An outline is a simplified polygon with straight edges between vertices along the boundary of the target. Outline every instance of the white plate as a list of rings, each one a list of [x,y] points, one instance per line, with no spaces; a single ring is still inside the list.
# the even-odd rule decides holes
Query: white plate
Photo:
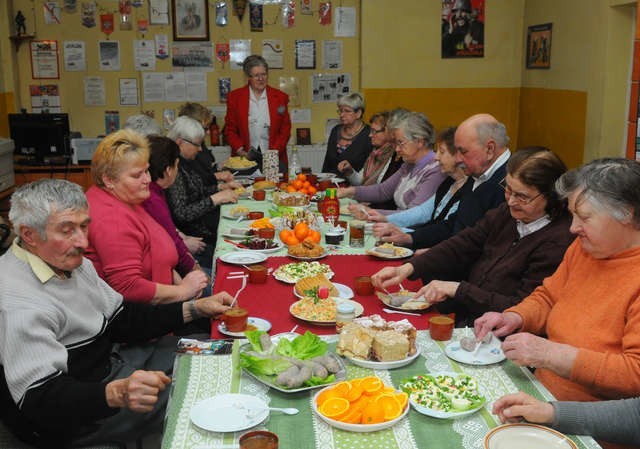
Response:
[[[233,240],[243,240],[250,236],[249,235],[245,235],[235,234],[228,232],[226,232],[221,235],[224,237]],[[233,228],[248,232],[251,229],[247,228]]]
[[[268,258],[265,254],[254,251],[243,250],[243,251],[230,252],[221,256],[220,255],[220,260],[227,263],[237,265],[246,265],[258,263],[265,261]]]
[[[319,325],[335,325],[335,318],[332,320],[325,320],[327,321],[308,319],[303,317],[299,315],[296,315],[293,311],[294,306],[303,300],[300,300],[295,302],[291,305],[289,310],[292,316],[308,323]],[[364,308],[360,303],[356,301],[338,298],[333,298],[337,305],[345,302],[353,305],[355,309],[355,316],[358,317],[364,312]]]
[[[345,356],[352,364],[365,368],[374,369],[381,369],[386,370],[393,369],[405,366],[411,363],[421,354],[417,350],[416,353],[403,359],[395,361],[386,362],[382,362],[366,360],[359,359]]]
[[[247,329],[250,330],[261,330],[267,332],[271,329],[271,323],[265,319],[253,317],[249,317],[247,323],[255,327],[255,329]],[[244,337],[244,331],[236,332],[228,331],[224,323],[220,322],[218,326],[218,330],[223,334],[234,337]]]
[[[475,408],[468,410],[457,412],[450,412],[435,410],[418,404],[413,401],[409,395],[409,402],[414,409],[420,413],[429,416],[440,419],[459,418],[475,413],[483,408],[486,403],[486,397],[481,390],[480,386],[478,386],[478,390],[481,396],[485,396],[485,402]],[[428,374],[434,377],[441,375],[453,376],[454,378],[464,373],[444,372],[432,372]]]
[[[289,284],[294,284],[304,277],[314,275],[318,272],[307,272],[299,276],[294,277],[289,275],[285,273],[281,270],[283,266],[292,264],[284,264],[276,269],[273,273],[273,275],[276,279]],[[322,265],[325,269],[324,274],[327,279],[330,279],[335,275],[329,266],[325,264],[321,264],[317,262],[295,262],[294,264],[306,264],[304,263],[317,264]]]
[[[313,386],[304,386],[296,388],[287,388],[276,383],[275,380],[275,375],[271,376],[267,376],[263,374],[255,374],[243,367],[243,371],[262,383],[276,390],[286,393],[293,393],[301,391],[305,391],[322,387],[325,387],[346,379],[347,369],[342,358],[338,356],[333,352],[327,350],[326,354],[337,362],[339,366],[339,370],[334,374],[335,378],[334,382],[330,384],[317,385]],[[286,332],[274,335],[271,338],[272,343],[277,346],[279,339],[284,338],[291,340],[302,335],[294,332]],[[240,353],[254,350],[249,342],[241,345],[239,349]]]
[[[354,295],[353,290],[349,287],[343,284],[337,283],[333,283],[334,287],[335,286],[339,293],[338,298],[345,299],[350,299],[354,297]],[[294,295],[298,297],[298,298],[302,298],[304,297],[299,294],[298,294],[294,285],[293,292],[294,290]]]
[[[312,257],[308,256],[295,256],[288,253],[287,252],[287,256],[297,260],[306,261],[310,261],[322,259],[328,255],[328,252],[325,250],[321,255]]]
[[[380,423],[370,424],[352,424],[334,420],[324,416],[318,411],[317,404],[317,398],[322,392],[331,387],[326,387],[314,394],[313,401],[313,411],[318,417],[333,427],[343,430],[360,433],[369,432],[374,432],[392,427],[406,416],[410,408],[407,402],[403,412],[400,416],[392,420]]]
[[[219,395],[200,401],[193,406],[190,411],[190,419],[196,426],[205,430],[216,432],[234,432],[248,429],[257,425],[264,421],[269,415],[268,405],[264,401],[253,395],[228,393]]]
[[[458,362],[473,365],[488,365],[498,363],[502,361],[506,358],[501,348],[501,341],[493,336],[491,340],[488,344],[482,344],[475,354],[465,350],[460,347],[460,341],[451,341],[445,348],[445,354],[450,358]]]
[[[345,180],[344,178],[336,177],[332,177],[331,180],[332,183],[339,183],[337,184],[344,182]]]
[[[409,300],[400,306],[392,305],[389,299],[389,295],[383,292],[377,291],[376,290],[376,294],[381,301],[388,307],[396,310],[411,311],[415,311],[417,312],[428,309],[432,304],[422,301]]]
[[[402,247],[394,247],[397,251],[402,253],[396,255],[396,254],[390,255],[392,254],[383,253],[376,251],[376,247],[366,250],[367,254],[383,259],[400,259],[405,258],[411,256],[414,252],[410,249]]]
[[[536,449],[543,448],[566,449],[577,449],[576,444],[566,436],[552,429],[540,425],[525,423],[514,423],[501,425],[489,431],[485,437],[484,442],[485,449]]]
[[[349,205],[342,205],[340,208],[340,215],[351,216],[353,215],[348,206]]]
[[[237,251],[248,251],[260,253],[264,254],[273,253],[278,251],[283,248],[283,244],[282,243],[278,241],[274,241],[275,247],[266,249],[252,249],[240,248],[234,245],[234,249]]]
[[[333,173],[316,173],[316,175],[319,181],[321,180],[328,179],[335,177],[335,174]]]

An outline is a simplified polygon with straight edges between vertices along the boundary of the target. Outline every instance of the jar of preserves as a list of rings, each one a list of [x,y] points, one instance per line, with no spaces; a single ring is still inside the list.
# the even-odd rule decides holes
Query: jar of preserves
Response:
[[[337,305],[336,314],[336,333],[339,334],[344,326],[355,318],[355,308],[353,304],[346,302],[342,302]]]

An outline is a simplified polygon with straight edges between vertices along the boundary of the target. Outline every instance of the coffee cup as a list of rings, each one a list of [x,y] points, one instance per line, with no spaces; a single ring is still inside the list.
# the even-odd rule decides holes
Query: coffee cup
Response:
[[[265,239],[274,239],[275,237],[275,229],[273,228],[259,228],[257,232],[258,237]]]
[[[225,325],[227,331],[234,332],[240,332],[244,331],[247,327],[248,317],[248,310],[241,308],[235,307],[229,309],[225,311],[221,318]]]
[[[278,449],[278,438],[276,434],[266,431],[252,431],[242,435],[239,439],[239,443],[240,449]]]
[[[372,284],[371,277],[369,276],[357,276],[354,281],[354,285],[356,294],[363,296],[368,296],[373,295],[375,290]]]
[[[307,181],[313,186],[315,186],[317,183],[317,175],[311,174],[307,174]]]
[[[257,284],[262,283],[266,283],[267,277],[267,266],[256,264],[258,265],[252,265],[247,267],[248,277],[249,283],[253,283]]]
[[[255,220],[260,219],[264,217],[264,212],[260,211],[251,211],[249,212],[248,212],[246,217],[250,220]]]
[[[452,336],[453,331],[455,324],[455,314],[449,314],[447,315],[439,315],[433,316],[429,318],[429,329],[430,335],[433,340],[443,341],[450,340]]]
[[[262,201],[265,200],[266,196],[266,194],[265,190],[258,189],[253,191],[253,199],[258,201]]]

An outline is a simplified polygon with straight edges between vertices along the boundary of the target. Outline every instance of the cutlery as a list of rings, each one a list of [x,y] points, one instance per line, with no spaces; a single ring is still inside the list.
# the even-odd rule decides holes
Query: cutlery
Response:
[[[233,245],[240,248],[246,249],[248,248],[247,246],[240,243],[235,242],[227,239],[223,239],[225,242]]]
[[[396,314],[401,314],[415,316],[421,316],[421,314],[417,313],[407,312],[389,309],[387,308],[383,308],[383,311],[387,313]]]
[[[361,205],[360,208],[361,212],[365,215],[367,219],[370,219],[371,217],[370,215],[364,206]]]
[[[242,285],[238,291],[237,291],[231,304],[230,303],[230,308],[233,308],[237,300],[240,293],[241,291],[245,289],[247,282],[247,276],[242,276]]]
[[[267,407],[268,410],[274,412],[281,412],[287,415],[295,415],[299,413],[299,409],[295,408],[283,408],[271,407]],[[263,408],[256,409],[247,409],[247,416],[250,418],[261,413],[266,409]]]

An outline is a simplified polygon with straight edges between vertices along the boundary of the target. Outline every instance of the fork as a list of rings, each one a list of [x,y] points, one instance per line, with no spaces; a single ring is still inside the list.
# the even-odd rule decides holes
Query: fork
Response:
[[[389,309],[387,308],[383,308],[383,311],[387,313],[394,314],[401,314],[415,316],[422,316],[421,314],[417,313],[407,312]]]

